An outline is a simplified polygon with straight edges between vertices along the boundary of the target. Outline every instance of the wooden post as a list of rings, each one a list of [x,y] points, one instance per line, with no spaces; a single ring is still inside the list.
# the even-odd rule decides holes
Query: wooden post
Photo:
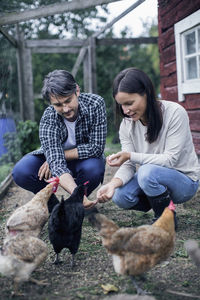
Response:
[[[23,37],[20,37],[19,27],[20,26],[16,25],[17,38],[18,42],[17,55],[17,65],[18,83],[18,94],[19,98],[20,114],[20,119],[24,121],[24,114],[23,97],[23,79],[22,72],[23,74],[22,67],[23,63],[22,62],[21,43],[21,38]]]
[[[31,54],[31,50],[24,47],[24,40],[23,33],[18,32],[18,45],[19,45],[17,53],[18,73],[19,98],[20,106],[20,115],[22,120],[35,120],[34,106],[33,87],[32,66]]]
[[[89,86],[89,92],[92,93],[97,93],[96,73],[96,38],[92,37],[89,38],[88,55],[88,68]]]
[[[24,48],[24,53],[23,57],[24,65],[24,69],[23,74],[24,72],[24,81],[25,85],[24,92],[24,107],[25,105],[24,116],[25,120],[30,120],[34,121],[35,119],[34,97],[33,88],[33,84],[32,65],[32,57],[31,50],[26,48]]]
[[[89,86],[89,71],[88,73],[89,68],[89,64],[88,49],[87,50],[84,57],[83,64],[83,74],[84,88],[84,92],[88,93],[90,89]]]

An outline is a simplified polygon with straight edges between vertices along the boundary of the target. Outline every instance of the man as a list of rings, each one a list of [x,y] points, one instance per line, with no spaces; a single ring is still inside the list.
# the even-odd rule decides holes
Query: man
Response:
[[[103,155],[107,131],[106,110],[103,98],[97,95],[89,93],[81,93],[80,89],[72,75],[68,71],[62,70],[56,70],[49,73],[45,78],[42,91],[43,97],[49,101],[50,105],[44,112],[40,122],[39,134],[41,145],[40,149],[26,155],[16,164],[13,170],[13,177],[15,182],[23,188],[36,193],[43,188],[47,184],[44,179],[48,179],[51,176],[58,176],[60,180],[60,184],[65,190],[71,194],[76,186],[89,180],[87,195],[89,195],[103,180],[105,169],[105,161]],[[52,195],[48,204],[50,212],[53,207],[58,201],[55,195]],[[84,201],[84,207],[92,207],[97,202],[91,202],[85,196]]]

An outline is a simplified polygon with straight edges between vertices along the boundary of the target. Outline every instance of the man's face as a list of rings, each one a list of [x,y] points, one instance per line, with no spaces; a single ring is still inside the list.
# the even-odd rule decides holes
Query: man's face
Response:
[[[78,104],[79,106],[78,98],[79,94],[80,96],[80,91],[77,89],[76,93],[74,93],[68,96],[64,97],[56,97],[52,95],[50,98],[50,102],[52,106],[53,105],[58,114],[59,114],[69,121],[72,122],[76,120],[78,113]]]

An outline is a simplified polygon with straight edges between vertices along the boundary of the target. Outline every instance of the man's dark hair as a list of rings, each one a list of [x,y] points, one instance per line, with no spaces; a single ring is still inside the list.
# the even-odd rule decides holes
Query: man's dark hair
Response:
[[[59,97],[64,97],[72,94],[76,92],[76,87],[77,85],[74,78],[70,72],[63,70],[55,70],[52,72],[48,73],[45,77],[42,90],[42,95],[46,100],[50,101],[50,96]]]
[[[138,69],[131,67],[133,68],[128,68],[121,71],[115,78],[113,84],[113,97],[115,98],[118,92],[131,93],[136,93],[143,97],[146,93],[147,99],[147,107],[146,111],[147,125],[147,141],[150,143],[154,142],[157,138],[162,127],[163,121],[161,109],[160,104],[156,99],[154,88],[152,82],[146,73]],[[119,106],[119,110],[124,117],[128,117],[123,111],[121,105],[117,104]]]

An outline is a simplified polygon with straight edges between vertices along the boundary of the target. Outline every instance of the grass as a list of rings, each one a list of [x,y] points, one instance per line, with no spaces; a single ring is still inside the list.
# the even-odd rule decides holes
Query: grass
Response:
[[[119,143],[115,144],[112,143],[113,137],[114,136],[110,136],[106,138],[106,144],[104,154],[105,152],[106,158],[107,156],[120,151],[121,149],[121,145]]]
[[[0,183],[3,182],[3,181],[8,175],[11,171],[13,166],[12,166],[9,164],[5,164],[1,166],[0,169]]]

